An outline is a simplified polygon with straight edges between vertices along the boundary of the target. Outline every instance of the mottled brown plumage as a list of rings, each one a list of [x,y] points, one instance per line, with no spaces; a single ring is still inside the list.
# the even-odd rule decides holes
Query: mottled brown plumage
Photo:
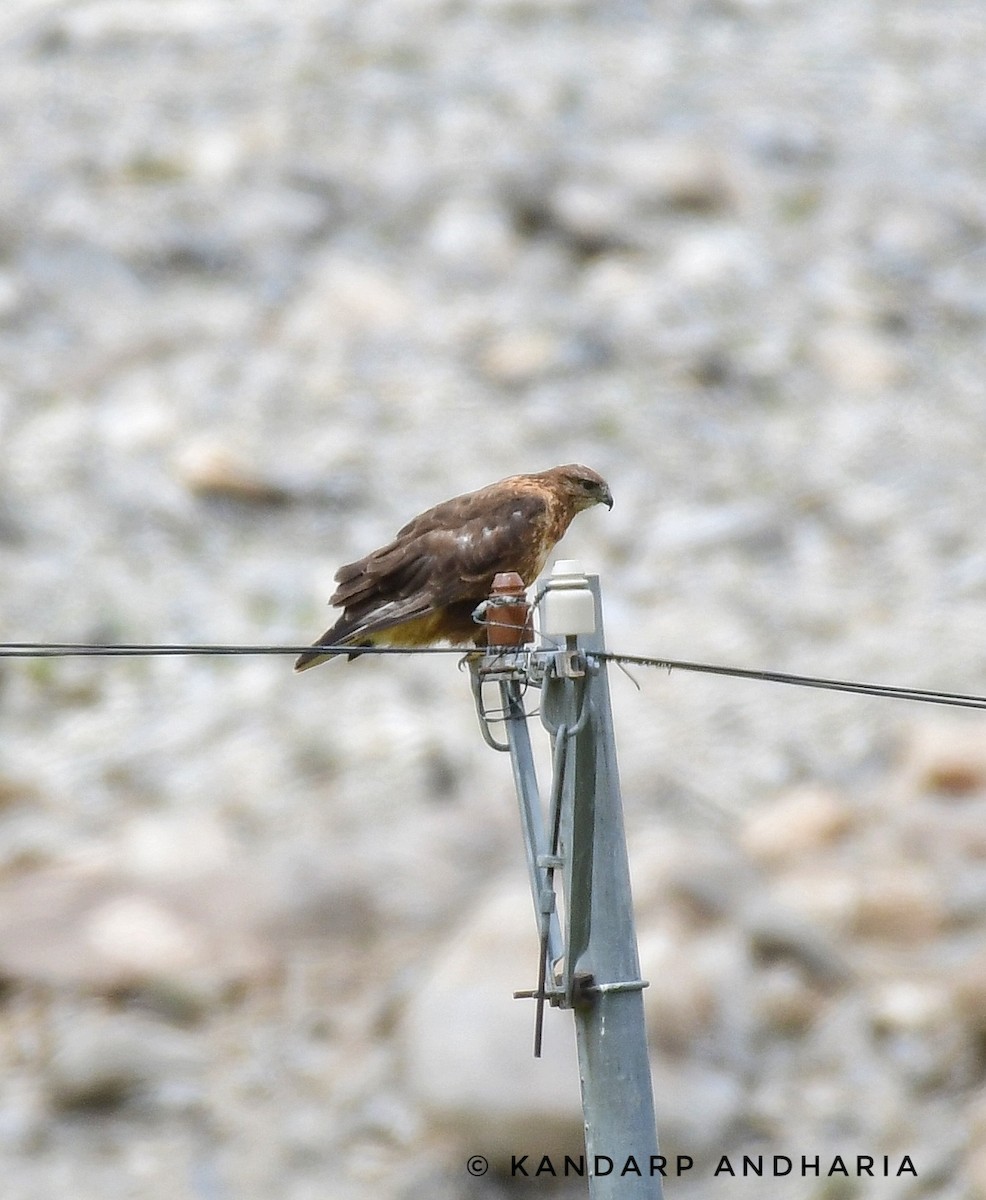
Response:
[[[340,568],[335,577],[338,586],[329,603],[344,610],[338,620],[294,665],[298,671],[317,665],[341,651],[323,652],[319,646],[351,647],[350,658],[369,645],[422,646],[444,641],[454,645],[484,644],[484,629],[473,621],[472,612],[489,594],[495,574],[515,570],[529,586],[541,573],[552,550],[579,511],[601,502],[612,508],[612,497],[605,481],[587,467],[571,464],[532,474],[513,476],[434,506],[405,525],[391,542],[361,559]]]

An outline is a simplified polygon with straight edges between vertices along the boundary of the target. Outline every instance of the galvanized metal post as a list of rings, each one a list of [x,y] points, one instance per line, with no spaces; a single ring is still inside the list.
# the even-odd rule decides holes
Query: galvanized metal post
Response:
[[[540,1053],[544,1005],[574,1009],[583,1108],[590,1196],[595,1200],[661,1200],[661,1173],[643,1009],[628,864],[606,665],[596,656],[605,650],[598,578],[585,576],[576,562],[559,562],[545,585],[541,610],[542,647],[532,652],[522,580],[499,576],[483,612],[489,644],[485,657],[472,659],[473,688],[484,738],[492,748],[510,752],[540,939],[537,987],[514,995],[536,998],[535,1055]],[[535,774],[524,694],[527,687],[542,687],[541,718],[553,738],[552,777],[547,826]],[[554,872],[562,871],[565,896],[564,931],[555,910]],[[488,711],[483,696],[484,684],[499,684],[500,712]],[[506,741],[499,741],[490,727],[496,721],[505,725]]]
[[[562,783],[561,837],[566,899],[566,998],[574,1008],[591,1196],[595,1200],[662,1197],[661,1175],[654,1167],[659,1152],[646,1036],[628,862],[609,690],[605,665],[591,656],[605,649],[598,577],[588,578],[595,610],[595,632],[570,635],[562,670],[546,671],[543,686],[543,709],[546,725],[574,742]]]

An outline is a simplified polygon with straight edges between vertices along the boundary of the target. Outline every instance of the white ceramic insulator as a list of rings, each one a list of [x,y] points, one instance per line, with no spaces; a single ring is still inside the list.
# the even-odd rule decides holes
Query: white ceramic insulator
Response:
[[[595,632],[595,600],[580,562],[576,560],[560,560],[555,563],[547,583],[545,594],[540,605],[540,627],[543,634],[550,637],[562,637]]]

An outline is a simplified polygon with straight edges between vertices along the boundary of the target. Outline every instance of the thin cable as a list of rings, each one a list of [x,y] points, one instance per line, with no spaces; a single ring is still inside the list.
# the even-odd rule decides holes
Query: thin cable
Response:
[[[310,643],[303,645],[233,645],[209,644],[70,643],[0,642],[0,657],[51,657],[96,656],[136,657],[147,656],[298,655],[315,649],[324,654],[368,654],[391,655],[416,654],[456,654],[460,656],[466,651],[461,647],[395,647],[346,645],[342,644],[313,647]]]
[[[601,652],[592,655],[598,659],[622,664],[664,669],[669,672],[676,670],[785,684],[797,686],[974,709],[986,709],[986,696],[858,682],[764,670],[749,669],[686,661]]]
[[[707,674],[963,708],[986,710],[986,697],[956,692],[903,687],[671,659],[605,652],[592,654],[596,659],[624,665]],[[227,656],[295,656],[316,649],[310,643],[303,645],[146,644],[141,643],[0,642],[0,658]],[[329,655],[456,655],[460,657],[474,653],[492,655],[495,651],[460,647],[422,647],[360,646],[340,644],[317,647],[320,652]],[[501,648],[504,653],[512,653],[514,648]]]

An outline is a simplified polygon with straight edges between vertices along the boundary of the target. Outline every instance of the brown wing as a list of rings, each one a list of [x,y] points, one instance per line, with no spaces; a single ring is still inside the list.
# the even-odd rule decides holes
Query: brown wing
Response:
[[[329,602],[345,610],[333,631],[337,640],[354,640],[390,628],[452,604],[475,599],[477,604],[488,595],[494,574],[515,569],[530,583],[540,569],[548,549],[543,542],[548,509],[545,497],[534,490],[514,491],[495,486],[439,504],[403,527],[392,542],[336,572],[339,586]]]

